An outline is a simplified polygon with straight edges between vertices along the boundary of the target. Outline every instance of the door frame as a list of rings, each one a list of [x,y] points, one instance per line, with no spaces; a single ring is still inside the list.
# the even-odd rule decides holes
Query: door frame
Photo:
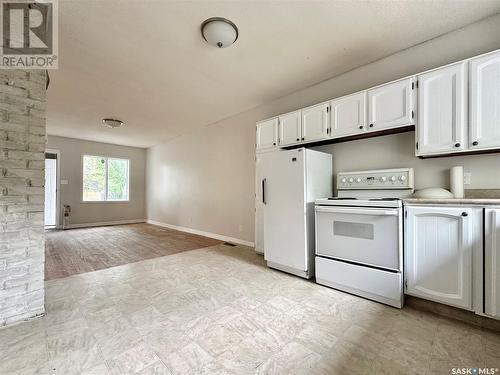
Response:
[[[44,153],[52,153],[57,155],[56,164],[56,221],[55,229],[61,229],[61,226],[62,227],[60,218],[61,218],[60,194],[60,186],[61,188],[60,179],[60,166],[61,162],[60,157],[61,153],[60,150],[47,148]],[[45,208],[45,203],[44,205],[44,210]]]

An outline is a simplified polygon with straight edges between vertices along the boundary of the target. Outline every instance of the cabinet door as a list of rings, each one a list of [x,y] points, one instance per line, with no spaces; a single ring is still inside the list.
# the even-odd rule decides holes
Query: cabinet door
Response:
[[[414,125],[413,100],[413,78],[408,78],[379,87],[374,89],[368,90],[368,124],[368,131],[374,131],[411,125]]]
[[[302,110],[302,136],[303,140],[307,142],[312,141],[319,140],[327,138],[328,134],[328,127],[329,105],[328,103],[323,103]]]
[[[462,151],[467,148],[466,140],[467,128],[467,107],[468,109],[466,63],[460,63],[418,76],[418,111],[417,134],[418,144],[417,155],[448,153]]]
[[[278,119],[276,118],[263,121],[256,124],[256,149],[259,150],[272,148],[277,147],[278,141]]]
[[[470,219],[473,209],[458,207],[407,207],[406,244],[405,265],[406,293],[415,296],[466,309],[472,310],[472,257],[471,230],[473,226]]]
[[[485,212],[485,263],[484,275],[485,313],[496,318],[500,318],[500,209],[486,209]]]
[[[331,137],[338,137],[358,134],[366,131],[366,92],[362,92],[336,99],[331,101],[331,129],[330,133]]]
[[[500,53],[496,53],[470,60],[470,112],[470,149],[500,148]]]
[[[296,111],[280,116],[279,117],[279,144],[283,146],[293,144],[300,143],[302,138],[301,119],[301,111]]]

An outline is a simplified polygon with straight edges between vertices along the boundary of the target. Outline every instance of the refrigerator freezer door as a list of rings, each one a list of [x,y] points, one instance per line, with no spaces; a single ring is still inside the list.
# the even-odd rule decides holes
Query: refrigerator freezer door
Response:
[[[265,171],[266,175],[263,187],[265,196],[264,217],[264,255],[269,266],[307,277],[307,266],[306,251],[307,247],[306,238],[305,178],[305,149],[299,149],[282,152],[278,152],[266,159]]]

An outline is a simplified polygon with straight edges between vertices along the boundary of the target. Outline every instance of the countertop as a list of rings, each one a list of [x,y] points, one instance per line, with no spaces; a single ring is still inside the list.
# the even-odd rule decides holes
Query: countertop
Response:
[[[466,205],[496,205],[500,206],[500,199],[482,198],[460,198],[440,199],[418,198],[407,198],[403,200],[404,204],[437,204]]]
[[[440,205],[444,204],[457,205],[496,205],[500,206],[500,189],[466,189],[464,192],[465,198],[439,198],[435,199],[431,198],[407,198],[403,200],[405,204],[428,204]]]

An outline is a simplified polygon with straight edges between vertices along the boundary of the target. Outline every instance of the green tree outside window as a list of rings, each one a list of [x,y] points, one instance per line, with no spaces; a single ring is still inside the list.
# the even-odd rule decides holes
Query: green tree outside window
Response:
[[[83,201],[125,201],[129,199],[129,159],[108,158],[99,156],[84,155],[83,160]]]

